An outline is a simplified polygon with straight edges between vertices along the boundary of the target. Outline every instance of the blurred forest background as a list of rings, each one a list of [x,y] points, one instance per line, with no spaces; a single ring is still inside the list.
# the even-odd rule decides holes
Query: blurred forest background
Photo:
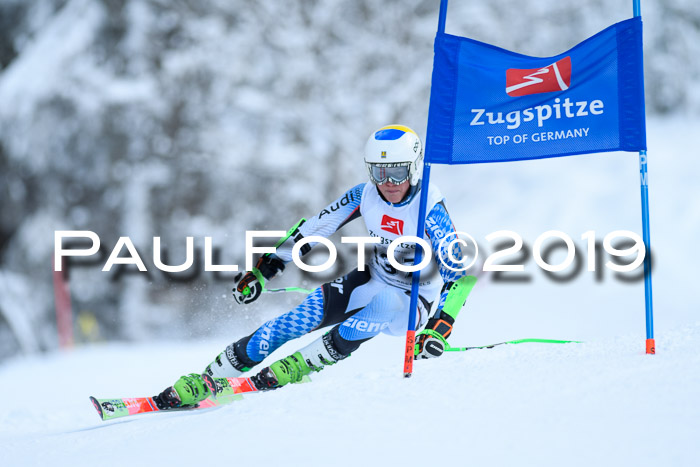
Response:
[[[183,263],[185,236],[195,236],[195,245],[201,252],[204,236],[212,236],[222,263],[242,265],[244,231],[258,229],[286,230],[301,217],[310,217],[349,187],[366,179],[360,153],[371,130],[389,123],[404,123],[425,134],[434,39],[439,5],[438,0],[265,0],[0,0],[0,359],[19,353],[57,348],[52,273],[54,230],[94,230],[108,254],[120,236],[130,236],[150,270],[147,274],[128,271],[121,275],[100,272],[106,258],[71,270],[70,284],[78,341],[114,339],[191,338],[219,332],[240,336],[262,322],[256,311],[272,316],[301,297],[280,296],[241,310],[229,296],[231,279],[204,272],[194,278],[170,278],[152,267],[152,238],[159,235],[173,265]],[[478,39],[528,55],[546,56],[558,54],[615,22],[631,17],[631,0],[451,0],[446,32]],[[659,117],[700,116],[700,3],[696,0],[643,0],[647,115]],[[311,287],[318,283],[289,270],[281,281]],[[350,226],[349,234],[362,235],[362,225]],[[235,322],[240,330],[226,329]]]

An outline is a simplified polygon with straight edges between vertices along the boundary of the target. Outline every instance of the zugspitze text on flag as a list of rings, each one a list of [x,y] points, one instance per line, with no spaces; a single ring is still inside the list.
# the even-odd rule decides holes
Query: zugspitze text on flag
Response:
[[[646,149],[641,18],[637,17],[613,25],[562,54],[547,58],[529,57],[465,38],[439,33],[436,38],[427,138],[426,162],[450,164],[510,161],[619,150],[634,151]]]

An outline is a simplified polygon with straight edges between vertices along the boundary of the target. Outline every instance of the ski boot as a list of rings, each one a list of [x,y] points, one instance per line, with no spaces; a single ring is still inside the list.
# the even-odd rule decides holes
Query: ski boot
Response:
[[[320,372],[325,366],[334,364],[350,355],[342,355],[335,347],[330,332],[314,341],[306,347],[285,358],[277,361],[262,370],[251,379],[258,390],[267,390],[276,389],[288,384],[301,382],[303,377],[313,372]]]
[[[201,375],[193,373],[182,377],[172,386],[167,388],[161,393],[153,398],[157,406],[161,410],[165,410],[173,408],[192,407],[209,396],[210,392]]]
[[[239,377],[244,373],[248,371],[259,362],[255,362],[249,359],[245,350],[245,346],[249,339],[247,338],[231,344],[221,353],[206,367],[204,372],[210,376],[215,378],[228,377]]]
[[[276,362],[260,371],[259,373],[251,378],[253,382],[258,390],[265,390],[276,389],[287,384],[300,382],[304,376],[309,374],[312,370],[310,366],[305,362],[300,352],[297,352]]]

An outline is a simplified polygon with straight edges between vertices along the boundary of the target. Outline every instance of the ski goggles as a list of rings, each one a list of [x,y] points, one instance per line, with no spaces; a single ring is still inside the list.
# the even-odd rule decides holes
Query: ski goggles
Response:
[[[408,163],[367,163],[368,168],[371,180],[377,185],[381,185],[389,181],[396,185],[403,183],[409,179],[410,175],[410,162]]]

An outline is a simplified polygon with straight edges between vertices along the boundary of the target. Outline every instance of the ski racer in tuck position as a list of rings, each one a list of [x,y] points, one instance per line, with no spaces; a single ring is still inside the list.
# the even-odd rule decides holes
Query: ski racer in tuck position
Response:
[[[378,238],[368,269],[355,269],[345,275],[314,290],[294,309],[265,323],[250,335],[231,344],[206,367],[205,373],[215,378],[237,377],[249,371],[285,342],[321,328],[333,327],[309,345],[261,370],[250,378],[258,390],[272,389],[301,381],[302,377],[346,358],[362,344],[380,333],[403,335],[407,328],[412,275],[393,268],[387,258],[387,249],[390,242],[406,233],[411,236],[417,229],[423,156],[422,144],[417,134],[405,125],[389,125],[374,132],[367,142],[364,155],[370,181],[353,187],[313,218],[299,221],[277,244],[275,254],[267,253],[259,258],[253,270],[239,275],[232,295],[239,304],[249,304],[261,295],[265,283],[284,270],[286,263],[292,261],[292,249],[295,243],[308,236],[328,237],[347,223],[359,217],[363,218],[370,236]],[[455,261],[449,262],[448,243],[440,241],[447,236],[457,236],[439,190],[431,185],[429,189],[424,239],[431,245],[439,273],[426,278],[421,275],[416,321],[423,330],[417,333],[415,359],[424,359],[441,356],[455,320],[466,299],[462,283],[467,277]],[[160,410],[194,405],[209,396],[210,392],[201,375],[192,373],[183,377],[154,398]],[[412,263],[416,244],[402,242],[393,254],[399,262]],[[458,261],[462,256],[458,245],[454,245],[451,258]],[[432,299],[438,301],[433,316],[429,318]],[[311,242],[300,249],[302,256],[311,250]]]

